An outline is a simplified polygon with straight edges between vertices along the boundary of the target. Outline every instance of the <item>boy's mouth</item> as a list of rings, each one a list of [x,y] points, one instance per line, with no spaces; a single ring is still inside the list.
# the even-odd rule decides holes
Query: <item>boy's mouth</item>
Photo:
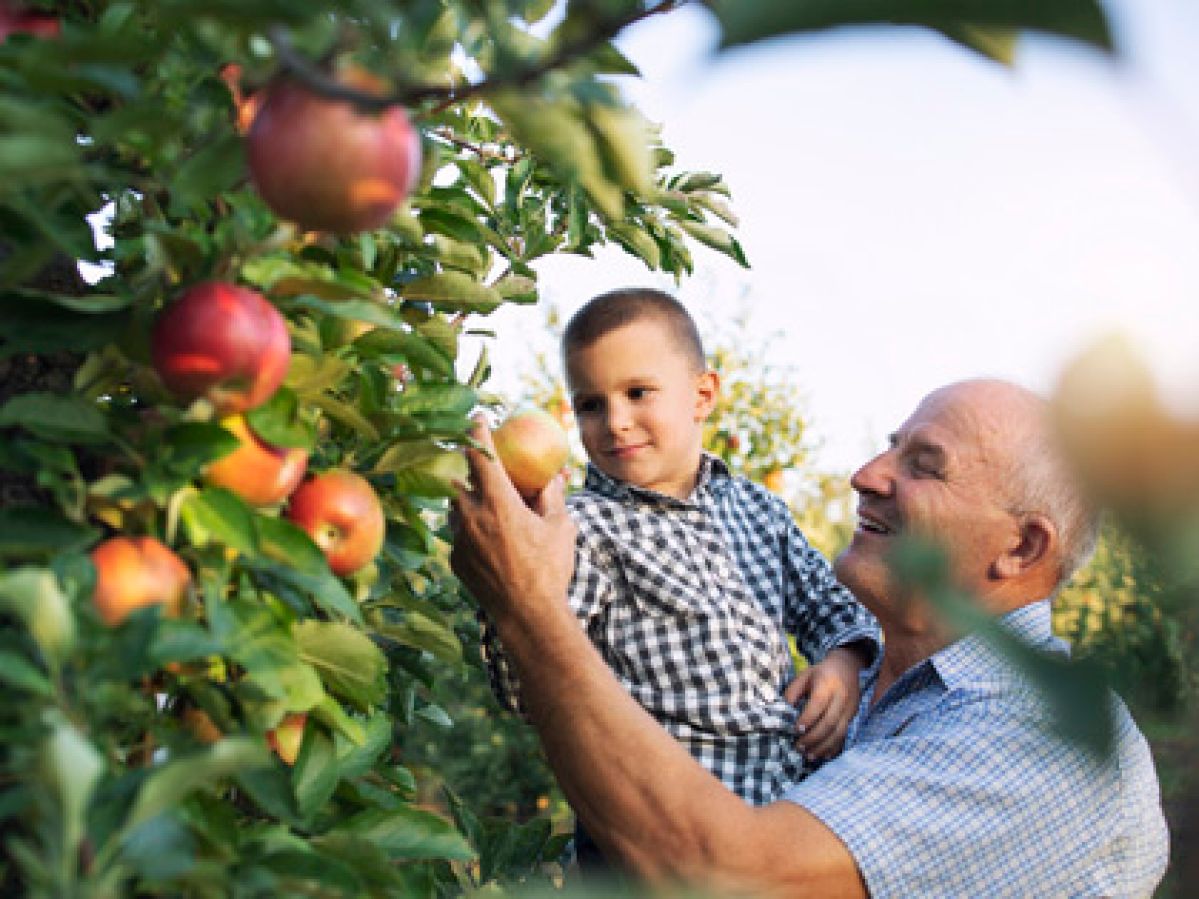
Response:
[[[611,448],[607,451],[607,455],[617,459],[626,459],[631,457],[641,450],[645,448],[646,444],[637,444],[635,445],[616,446]]]

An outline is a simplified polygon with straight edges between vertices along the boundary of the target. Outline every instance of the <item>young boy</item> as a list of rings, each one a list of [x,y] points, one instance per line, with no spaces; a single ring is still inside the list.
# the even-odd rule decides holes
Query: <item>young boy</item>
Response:
[[[568,598],[582,625],[625,688],[709,770],[752,805],[766,804],[809,771],[810,763],[839,753],[848,723],[858,708],[858,673],[878,654],[878,627],[872,616],[835,580],[827,561],[806,542],[783,501],[762,487],[731,475],[721,460],[702,451],[702,425],[714,408],[720,380],[707,365],[695,323],[678,300],[656,290],[628,289],[597,296],[573,315],[563,335],[563,360],[574,413],[589,461],[584,488],[567,499],[578,528],[576,566]],[[519,712],[519,687],[490,628],[484,623],[484,643],[493,690],[506,707]],[[799,651],[814,664],[796,677],[785,635],[794,634]]]

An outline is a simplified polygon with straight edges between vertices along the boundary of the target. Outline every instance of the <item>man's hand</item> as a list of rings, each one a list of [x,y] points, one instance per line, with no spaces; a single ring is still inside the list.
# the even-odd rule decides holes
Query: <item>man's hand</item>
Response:
[[[466,452],[471,478],[470,486],[460,484],[451,516],[454,543],[451,554],[451,568],[498,624],[508,615],[520,616],[522,610],[536,610],[536,603],[565,600],[574,563],[575,527],[565,509],[563,476],[558,476],[527,506],[496,457],[490,430],[481,417],[476,419],[470,436],[492,456],[470,448]]]
[[[797,741],[809,759],[818,761],[832,758],[842,750],[848,726],[857,710],[860,699],[859,674],[862,668],[862,657],[857,651],[846,647],[832,649],[821,662],[804,669],[787,687],[783,695],[790,704],[797,705],[802,699],[804,706],[797,723],[798,736]]]

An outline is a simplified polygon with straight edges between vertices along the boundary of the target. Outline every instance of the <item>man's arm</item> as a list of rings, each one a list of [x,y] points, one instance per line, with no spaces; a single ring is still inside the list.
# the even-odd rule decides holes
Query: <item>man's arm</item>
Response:
[[[815,817],[799,806],[785,801],[759,810],[748,806],[699,765],[620,686],[577,623],[565,600],[573,560],[574,528],[565,510],[560,478],[540,496],[532,510],[524,504],[499,465],[480,452],[469,451],[473,490],[463,490],[455,502],[454,569],[489,612],[523,686],[522,696],[560,784],[587,829],[610,857],[649,881],[685,880],[717,891],[748,890],[761,895],[865,895],[864,886],[853,859],[843,843]],[[478,426],[472,436],[490,450],[490,434]]]

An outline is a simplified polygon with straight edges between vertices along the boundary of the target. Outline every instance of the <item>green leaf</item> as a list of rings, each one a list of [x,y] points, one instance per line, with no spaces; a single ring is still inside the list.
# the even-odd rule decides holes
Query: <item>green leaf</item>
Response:
[[[66,396],[43,392],[30,392],[13,397],[0,408],[0,427],[20,427],[46,440],[80,444],[102,444],[109,442],[110,434],[106,418],[94,403],[77,396]]]
[[[357,740],[347,737],[352,745],[347,748],[343,741],[338,740],[338,759],[337,763],[340,776],[345,780],[363,775],[373,767],[377,759],[393,744],[393,730],[391,717],[382,711],[369,718],[359,734],[361,739]]]
[[[320,394],[307,398],[310,404],[324,412],[332,418],[361,435],[365,440],[373,443],[379,441],[379,433],[375,426],[354,406],[326,394]]]
[[[307,399],[339,385],[351,370],[351,365],[346,360],[330,354],[315,356],[298,353],[293,353],[285,383],[301,398]]]
[[[325,734],[315,729],[309,729],[292,772],[292,779],[300,815],[308,819],[323,807],[332,796],[340,779],[339,768],[335,762],[333,743]]]
[[[270,757],[265,745],[245,737],[229,737],[221,740],[204,752],[177,759],[155,769],[144,781],[125,823],[125,831],[129,832],[143,823],[172,808],[194,790],[214,787],[224,778],[270,764]]]
[[[457,494],[455,482],[466,482],[469,477],[469,470],[462,452],[444,449],[429,441],[397,443],[389,448],[380,458],[373,469],[373,473],[390,473],[394,475],[396,488],[400,493],[434,497],[452,497]]]
[[[343,616],[356,623],[362,623],[361,611],[345,586],[329,569],[323,553],[303,530],[283,519],[259,516],[256,523],[262,553],[277,563],[268,565],[255,564],[256,569],[299,589],[309,596],[316,605],[330,613]]]
[[[505,302],[519,304],[535,304],[538,300],[537,283],[533,278],[511,273],[506,275],[492,285]]]
[[[263,404],[247,412],[246,417],[251,428],[263,441],[276,447],[299,448],[310,450],[315,446],[315,430],[310,423],[301,417],[297,396],[293,391],[282,386]]]
[[[191,832],[177,820],[175,815],[167,813],[155,817],[132,829],[122,842],[122,862],[129,865],[143,877],[153,880],[179,877],[196,867],[196,842]]]
[[[352,744],[358,746],[364,745],[367,739],[366,729],[360,721],[347,714],[345,710],[337,700],[327,694],[318,704],[311,709],[311,714],[338,735],[342,736]]]
[[[382,356],[401,356],[411,367],[427,370],[440,377],[452,377],[454,373],[454,360],[442,348],[421,334],[405,331],[372,331],[355,341],[355,347],[363,357],[371,358]]]
[[[653,158],[650,145],[652,137],[651,126],[639,112],[629,107],[594,104],[588,107],[588,119],[594,130],[607,175],[614,181],[637,196],[648,196],[654,185]]]
[[[47,676],[23,656],[13,651],[0,649],[0,682],[19,691],[31,693],[43,698],[50,698],[53,694],[53,688]]]
[[[182,164],[171,181],[171,188],[176,197],[184,203],[191,204],[208,202],[211,198],[235,186],[245,176],[244,141],[236,133],[228,132],[202,147]]]
[[[444,819],[430,812],[408,806],[394,810],[370,810],[357,815],[334,830],[332,834],[345,835],[368,842],[395,858],[416,859],[449,859],[467,861],[475,858],[475,853],[461,835]]]
[[[11,506],[0,509],[0,556],[16,558],[41,555],[48,553],[58,554],[81,550],[96,540],[100,532],[96,529],[67,520],[54,510],[43,507],[26,507]]]
[[[387,666],[386,659],[382,652],[366,634],[346,624],[308,619],[295,623],[293,632],[299,651],[300,658],[317,670],[327,690],[364,710],[381,701],[386,691],[384,676]]]
[[[424,650],[445,661],[455,664],[462,662],[462,649],[461,644],[454,630],[447,624],[417,612],[407,611],[402,622],[380,626],[379,630],[382,635],[401,644]]]
[[[357,270],[335,270],[321,263],[299,260],[289,256],[261,256],[252,258],[243,264],[240,274],[250,283],[278,298],[297,297],[308,295],[327,300],[374,299],[382,297],[382,287],[367,275]]]
[[[197,476],[205,465],[236,450],[240,444],[238,438],[215,422],[186,422],[169,427],[163,434],[164,450],[170,453],[172,468],[187,476]]]
[[[478,393],[469,387],[458,384],[427,384],[413,383],[406,388],[396,404],[397,411],[415,415],[427,412],[438,412],[446,414],[466,416],[479,402]]]
[[[617,241],[627,252],[642,259],[650,269],[659,269],[661,264],[661,251],[654,238],[641,228],[627,223],[610,223],[607,228],[607,233]]]
[[[907,0],[811,0],[782,4],[751,0],[709,0],[708,6],[714,11],[722,26],[721,48],[728,48],[787,33],[817,30],[852,24],[915,24],[940,29],[959,27],[965,23],[982,27],[1037,30],[1083,41],[1106,50],[1113,50],[1112,35],[1102,8],[1095,0],[1039,0],[1035,2],[1014,2],[1010,0],[926,0],[917,4]]]
[[[687,220],[683,220],[678,223],[681,229],[695,239],[711,248],[723,253],[733,259],[744,268],[749,268],[748,262],[740,245],[732,235],[723,229],[702,223]]]
[[[480,283],[468,274],[454,271],[446,271],[435,275],[419,278],[404,285],[400,291],[405,300],[429,302],[436,308],[445,311],[465,311],[483,314],[489,313],[502,304],[503,298],[492,288]]]
[[[953,40],[989,58],[1006,66],[1014,65],[1015,54],[1019,41],[1019,31],[1010,28],[984,27],[968,24],[944,26],[936,28]]]
[[[205,629],[192,622],[169,619],[163,619],[159,623],[154,635],[150,653],[155,662],[162,665],[172,662],[192,661],[221,653],[224,647]]]
[[[23,567],[0,574],[0,608],[20,618],[44,655],[53,663],[61,661],[74,647],[76,636],[76,624],[70,604],[54,573],[48,569]]]
[[[291,307],[312,309],[347,320],[368,322],[377,326],[395,331],[407,330],[406,324],[391,306],[379,300],[361,299],[323,300],[315,296],[297,296],[286,304]]]
[[[180,519],[190,542],[198,546],[205,546],[213,542],[221,543],[247,555],[256,555],[259,551],[254,515],[249,508],[237,495],[223,488],[208,487],[188,494],[180,506]]]

